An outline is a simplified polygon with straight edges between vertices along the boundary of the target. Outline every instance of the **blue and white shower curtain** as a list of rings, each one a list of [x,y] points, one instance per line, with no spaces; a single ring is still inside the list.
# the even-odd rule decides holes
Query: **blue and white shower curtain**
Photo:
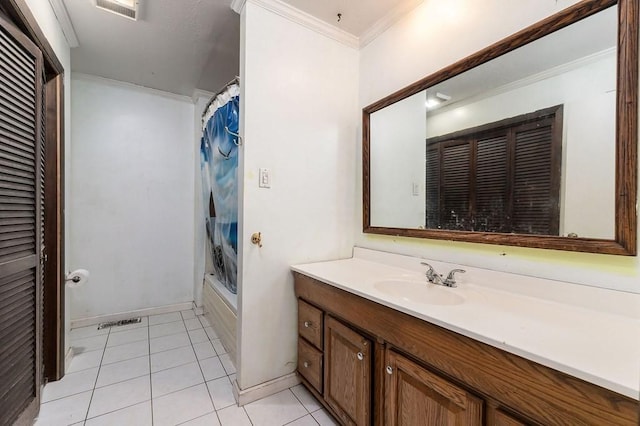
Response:
[[[233,84],[215,98],[204,117],[203,134],[201,141],[201,166],[206,223],[209,251],[218,280],[233,293],[237,294],[238,188],[237,170],[238,166],[238,153],[239,85]]]

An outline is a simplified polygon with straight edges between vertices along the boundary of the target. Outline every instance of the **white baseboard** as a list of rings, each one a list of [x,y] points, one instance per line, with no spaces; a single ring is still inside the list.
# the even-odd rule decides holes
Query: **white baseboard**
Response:
[[[65,369],[64,367],[65,374],[67,370],[68,371],[73,357],[74,355],[73,347],[69,347],[69,348],[66,353],[65,358]]]
[[[294,372],[289,374],[261,384],[242,390],[238,388],[237,380],[234,380],[233,385],[233,394],[239,406],[242,406],[292,387],[300,383],[300,380],[297,374]]]
[[[71,329],[94,325],[104,322],[113,321],[117,321],[140,316],[145,316],[162,314],[185,310],[191,310],[193,306],[193,302],[178,303],[180,304],[167,305],[159,307],[149,308],[120,313],[97,316],[71,320]]]
[[[197,306],[197,305],[194,301],[192,307],[192,308],[196,316],[197,315],[202,315],[204,314],[204,310],[203,306]]]

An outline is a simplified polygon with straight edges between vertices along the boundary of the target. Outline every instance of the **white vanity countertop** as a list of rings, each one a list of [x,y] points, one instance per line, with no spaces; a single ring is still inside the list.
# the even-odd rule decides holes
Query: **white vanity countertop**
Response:
[[[406,279],[426,281],[422,259],[356,248],[353,258],[341,260],[295,265],[293,270],[349,292],[525,358],[635,399],[640,399],[640,295],[463,266],[429,261],[439,274],[445,274],[454,267],[467,270],[467,274],[457,275],[458,287],[452,289],[441,287],[438,291],[452,292],[463,297],[465,302],[454,305],[436,305],[417,303],[406,297],[390,295],[377,289],[375,283],[387,279]]]

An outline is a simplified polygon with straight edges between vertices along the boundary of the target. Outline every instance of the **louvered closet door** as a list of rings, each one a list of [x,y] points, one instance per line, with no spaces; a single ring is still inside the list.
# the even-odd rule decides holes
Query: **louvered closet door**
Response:
[[[41,272],[40,253],[42,232],[41,227],[41,140],[43,136],[42,121],[42,56],[36,46],[14,27],[0,16],[0,376],[0,425],[8,425],[16,422],[27,423],[38,410],[41,369]]]

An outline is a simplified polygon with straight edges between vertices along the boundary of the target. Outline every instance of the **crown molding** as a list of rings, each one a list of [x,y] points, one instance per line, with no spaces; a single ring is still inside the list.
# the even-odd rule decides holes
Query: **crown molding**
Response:
[[[246,0],[233,0],[230,5],[231,9],[235,11],[236,13],[240,14],[246,3]]]
[[[215,93],[210,91],[199,89],[194,89],[193,93],[191,97],[192,100],[195,105],[199,99],[202,98],[206,98],[207,100],[213,98],[215,95]]]
[[[232,0],[231,7],[236,13],[240,14],[248,1],[260,6],[290,20],[353,48],[360,49],[364,47],[425,1],[426,0],[406,0],[401,2],[387,14],[376,22],[359,37],[338,28],[292,6],[280,0]]]
[[[354,49],[358,49],[360,44],[358,37],[351,34],[294,7],[280,0],[234,0],[231,6],[235,12],[240,13],[247,1],[259,6],[276,14],[334,40]]]
[[[448,103],[443,107],[430,112],[438,114],[442,112],[446,112],[475,102],[532,85],[538,82],[542,81],[585,67],[611,57],[615,62],[617,49],[618,48],[614,47],[595,53],[543,71],[489,90],[462,100],[463,101]]]
[[[62,0],[49,0],[49,2],[59,23],[63,33],[65,37],[70,48],[75,48],[79,46],[79,42],[67,10]]]
[[[392,26],[426,0],[406,0],[401,2],[388,13],[376,22],[359,37],[359,47],[362,48],[364,47]]]

